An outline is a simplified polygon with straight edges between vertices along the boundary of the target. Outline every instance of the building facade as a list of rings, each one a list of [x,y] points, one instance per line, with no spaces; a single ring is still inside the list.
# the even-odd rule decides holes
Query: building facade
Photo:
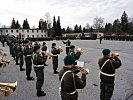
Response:
[[[41,29],[18,29],[4,28],[0,28],[0,35],[5,35],[9,34],[10,35],[14,35],[15,37],[23,39],[31,37],[33,38],[36,37],[34,38],[39,37],[48,37],[47,32],[45,30]]]

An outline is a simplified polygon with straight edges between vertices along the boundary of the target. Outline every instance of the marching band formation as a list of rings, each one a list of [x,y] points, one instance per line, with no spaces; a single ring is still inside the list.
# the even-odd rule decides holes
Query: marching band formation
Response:
[[[63,68],[58,72],[57,70],[58,68],[58,55],[64,50],[60,47],[62,46],[56,47],[56,43],[52,43],[51,50],[51,52],[47,47],[45,42],[44,41],[42,46],[36,42],[34,44],[28,40],[10,41],[8,41],[8,45],[10,50],[11,57],[12,56],[16,63],[16,65],[19,65],[20,69],[20,71],[24,71],[26,70],[26,77],[27,81],[33,81],[34,79],[31,75],[32,65],[36,74],[36,94],[38,97],[43,96],[47,95],[46,94],[42,89],[42,88],[44,81],[44,66],[49,66],[46,64],[47,60],[48,59],[52,59],[53,67],[53,74],[58,74],[59,76],[61,86],[60,89],[60,93],[62,100],[78,100],[78,94],[77,89],[83,89],[86,85],[86,76],[89,72],[89,69],[85,68],[84,66],[84,62],[79,61],[80,56],[84,53],[81,49],[82,48],[75,49],[75,45],[71,45],[71,43],[69,39],[66,41],[62,41],[65,45],[66,43],[66,55],[63,60],[64,62]],[[0,83],[0,91],[6,94],[5,95],[5,96],[9,96],[7,94],[9,93],[10,89],[15,90],[17,85],[17,82],[13,83]],[[5,66],[7,66],[8,63],[11,61],[5,60],[2,58],[7,55],[2,49],[0,52],[0,67]],[[118,54],[113,55],[113,58],[107,58],[114,63],[113,64],[112,66],[116,66],[116,62],[117,62],[117,66],[114,70],[120,67],[121,65],[121,63],[119,59],[118,58]],[[101,75],[109,77],[105,69],[105,73],[103,67],[101,68],[101,66],[107,65],[103,63],[106,61],[101,61],[100,59],[99,63],[98,63],[101,69],[100,69]],[[110,52],[107,53],[107,50],[105,50],[103,54],[103,59],[105,56],[104,55],[105,52],[107,56]],[[82,73],[81,78],[76,74],[80,72]],[[101,93],[101,100],[106,100]],[[23,68],[24,62],[25,60],[26,69],[25,69]],[[102,80],[101,84],[105,83]],[[3,87],[5,87],[4,91],[3,88]],[[114,74],[116,72],[112,73]]]

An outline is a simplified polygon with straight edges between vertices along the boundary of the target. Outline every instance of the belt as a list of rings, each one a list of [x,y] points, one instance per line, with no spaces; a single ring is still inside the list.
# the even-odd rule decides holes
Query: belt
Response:
[[[65,47],[69,47],[71,46],[67,46]]]
[[[102,74],[106,76],[115,76],[115,74],[108,74],[100,71],[100,74]]]
[[[34,65],[34,67],[43,67],[45,65]]]
[[[25,55],[28,56],[33,56],[31,55]]]
[[[66,93],[72,95],[76,93],[76,89],[74,92],[68,93]]]

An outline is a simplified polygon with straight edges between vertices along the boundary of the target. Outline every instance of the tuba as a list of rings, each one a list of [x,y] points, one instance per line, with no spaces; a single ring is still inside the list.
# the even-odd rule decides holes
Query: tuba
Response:
[[[4,93],[4,96],[10,96],[11,88],[13,92],[16,90],[17,85],[17,81],[14,83],[0,83],[0,91]]]

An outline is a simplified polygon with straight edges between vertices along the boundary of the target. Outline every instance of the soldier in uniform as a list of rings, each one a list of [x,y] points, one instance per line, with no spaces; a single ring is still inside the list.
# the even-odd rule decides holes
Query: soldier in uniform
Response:
[[[60,92],[62,100],[78,100],[78,93],[76,89],[83,89],[86,85],[86,74],[87,74],[89,73],[85,71],[87,70],[81,69],[82,75],[80,79],[79,76],[73,72],[72,67],[74,66],[75,62],[75,58],[71,55],[67,55],[64,59],[64,63],[65,65],[62,70],[61,70],[59,74],[59,78],[61,81],[61,89],[60,87],[61,91]]]
[[[19,40],[18,50],[18,54],[20,59],[19,67],[20,65],[20,71],[26,71],[24,70],[26,69],[22,68],[24,63],[23,56],[23,45],[21,40]]]
[[[115,74],[115,70],[121,66],[121,62],[117,55],[114,53],[111,54],[110,52],[112,52],[108,49],[105,49],[101,52],[103,53],[103,57],[99,59],[98,63],[100,68],[100,80],[101,78],[100,87],[100,99],[103,100],[111,100],[112,94],[113,96],[114,86]]]
[[[43,92],[45,91],[41,91],[43,90],[41,89],[43,85],[44,81],[44,60],[41,52],[40,47],[41,46],[37,45],[33,47],[35,48],[34,49],[35,53],[33,58],[34,70],[36,74],[37,79],[36,84],[36,86],[37,94],[36,94],[39,98],[40,96],[44,96],[47,94]]]
[[[78,60],[80,58],[81,54],[81,52],[77,50],[76,52],[75,50],[75,46],[73,45],[70,46],[70,52],[69,50],[70,55],[72,55],[75,59],[75,65],[77,64],[76,60]],[[75,74],[78,74],[76,73],[80,72],[79,68],[75,66],[74,67],[73,65],[72,69]]]
[[[68,41],[62,41],[65,45],[66,43],[66,53],[68,56],[69,52],[69,51],[71,43],[69,39],[66,40]]]
[[[14,46],[13,49],[15,56],[16,65],[19,65],[18,60],[19,60],[18,49],[18,45],[19,45],[18,41],[16,41]]]
[[[26,42],[24,49],[25,62],[26,66],[26,72],[27,80],[34,80],[34,78],[30,76],[32,68],[32,59],[33,49],[34,49],[31,43],[29,43],[29,40],[25,40],[25,44]]]
[[[47,51],[47,47],[45,42],[43,42],[42,51],[46,52]],[[46,64],[47,58],[48,56],[43,53],[44,61],[44,66],[49,66]]]
[[[56,74],[60,73],[57,71],[58,65],[58,54],[60,54],[60,49],[58,49],[56,48],[56,44],[54,43],[52,43],[52,48],[51,52],[53,55],[52,59],[53,63],[53,68],[54,72],[52,73]]]

